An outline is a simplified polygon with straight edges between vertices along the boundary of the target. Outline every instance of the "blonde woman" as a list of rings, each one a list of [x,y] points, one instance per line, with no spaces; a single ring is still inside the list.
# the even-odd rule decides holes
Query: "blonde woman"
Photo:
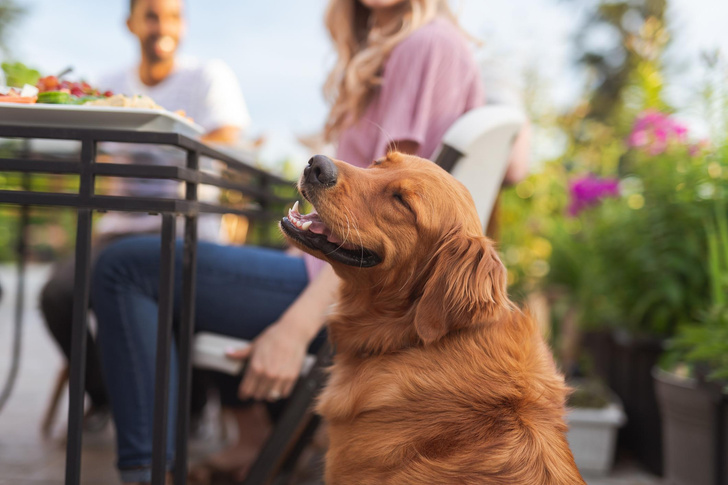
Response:
[[[483,96],[478,69],[466,37],[460,30],[445,0],[331,0],[325,20],[339,56],[324,88],[332,107],[325,128],[325,137],[338,144],[337,158],[365,167],[392,148],[430,158],[448,127],[461,115],[482,103]],[[249,360],[242,382],[221,390],[225,406],[249,404],[251,399],[275,402],[289,395],[299,374],[305,354],[322,330],[326,311],[334,301],[338,280],[332,269],[311,258],[303,260],[283,252],[250,247],[232,247],[201,243],[198,250],[198,284],[196,330],[226,334],[254,342],[247,350],[230,350],[229,357]],[[110,247],[101,255],[95,273],[93,301],[99,322],[99,331],[105,375],[116,385],[109,391],[118,435],[119,465],[124,482],[143,482],[149,479],[153,398],[154,343],[156,328],[156,298],[159,239],[136,237]],[[242,479],[265,433],[262,424],[249,419],[253,412],[249,406],[237,409],[240,442],[210,459],[205,470],[229,473],[233,479]]]
[[[432,155],[447,128],[462,114],[484,102],[479,72],[467,39],[459,27],[445,0],[333,0],[329,5],[326,22],[339,57],[326,82],[325,92],[332,106],[325,130],[327,139],[338,142],[338,158],[359,165],[368,165],[372,159],[385,155],[388,149],[395,148],[428,158]]]

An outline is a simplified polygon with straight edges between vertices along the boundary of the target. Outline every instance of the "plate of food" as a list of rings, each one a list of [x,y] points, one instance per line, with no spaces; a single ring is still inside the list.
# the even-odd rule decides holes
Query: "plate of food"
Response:
[[[0,102],[0,125],[73,128],[89,128],[113,130],[127,130],[177,133],[192,137],[199,137],[205,130],[187,118],[179,114],[170,112],[160,108],[144,108],[97,105],[88,105],[42,104],[4,103]]]
[[[85,128],[176,133],[192,137],[199,137],[205,130],[183,114],[171,112],[158,105],[148,96],[129,96],[108,92],[101,92],[84,82],[72,82],[52,76],[34,79],[25,75],[26,82],[22,87],[12,86],[0,86],[0,125],[73,128]],[[32,84],[27,83],[28,78]]]

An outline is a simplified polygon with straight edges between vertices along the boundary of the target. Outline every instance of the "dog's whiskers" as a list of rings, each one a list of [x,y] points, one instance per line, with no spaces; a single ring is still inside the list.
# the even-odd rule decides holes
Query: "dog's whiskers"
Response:
[[[351,211],[350,209],[346,208],[345,209],[351,216],[353,222],[352,223],[359,239],[359,248],[360,246],[362,256],[360,264],[360,268],[362,267],[364,256],[365,249],[363,243],[355,215]],[[347,216],[347,222],[349,220]]]
[[[396,145],[396,140],[392,137],[390,133],[379,124],[368,120],[369,122],[370,123],[374,125],[385,137],[388,141],[387,146],[393,146],[397,151],[398,147]]]
[[[344,215],[347,223],[347,231],[341,243],[334,249],[328,253],[326,254],[328,255],[333,253],[340,249],[345,245],[348,240],[348,239],[350,232],[350,222],[348,217],[345,213]],[[344,232],[341,225],[337,223],[339,227],[339,232],[343,233]]]

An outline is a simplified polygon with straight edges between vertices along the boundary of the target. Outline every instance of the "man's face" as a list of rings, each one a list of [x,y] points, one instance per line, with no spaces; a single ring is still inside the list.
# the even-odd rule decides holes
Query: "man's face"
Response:
[[[127,25],[130,31],[139,39],[143,53],[147,58],[153,61],[161,61],[173,58],[185,29],[185,24],[182,14],[182,0],[137,0],[135,5],[127,21]]]

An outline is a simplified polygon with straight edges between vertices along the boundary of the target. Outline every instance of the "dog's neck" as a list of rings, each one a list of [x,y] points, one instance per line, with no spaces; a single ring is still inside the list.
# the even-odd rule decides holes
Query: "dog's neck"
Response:
[[[360,284],[353,284],[343,281],[340,290],[340,298],[328,320],[330,338],[339,353],[367,356],[396,352],[422,344],[415,330],[414,321],[415,310],[411,300],[412,296],[397,292],[369,288],[363,291]]]

